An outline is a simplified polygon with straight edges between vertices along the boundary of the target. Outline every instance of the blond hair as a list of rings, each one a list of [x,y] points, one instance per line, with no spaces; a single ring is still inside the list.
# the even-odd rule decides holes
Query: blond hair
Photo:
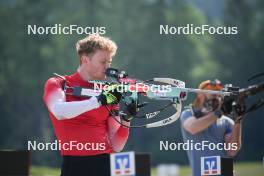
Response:
[[[98,50],[105,50],[110,52],[112,58],[116,54],[117,46],[115,42],[106,37],[101,36],[98,34],[92,34],[87,37],[78,41],[76,44],[76,50],[79,56],[80,56],[83,54],[91,55],[95,53],[97,49]]]

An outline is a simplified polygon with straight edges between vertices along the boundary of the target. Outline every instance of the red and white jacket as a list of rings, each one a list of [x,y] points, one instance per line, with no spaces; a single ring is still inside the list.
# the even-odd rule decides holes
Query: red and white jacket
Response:
[[[69,95],[63,91],[63,85],[65,81],[59,77],[53,77],[46,81],[43,99],[48,109],[50,118],[52,122],[56,136],[61,146],[61,155],[82,156],[87,156],[113,152],[122,150],[128,138],[129,130],[118,123],[110,116],[106,107],[99,104],[96,97],[86,98]],[[85,88],[93,88],[93,84],[83,80],[80,76],[78,72],[77,72],[69,76],[64,76],[69,87],[79,86]],[[111,109],[119,109],[118,105],[107,106]]]

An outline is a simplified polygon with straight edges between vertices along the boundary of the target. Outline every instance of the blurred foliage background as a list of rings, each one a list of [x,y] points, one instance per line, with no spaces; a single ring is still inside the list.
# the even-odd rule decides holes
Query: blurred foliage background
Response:
[[[123,0],[88,0],[84,1],[76,0],[57,1],[49,0],[38,1],[30,0],[0,0],[0,111],[1,115],[0,132],[0,149],[27,149],[27,140],[35,140],[41,142],[51,142],[55,140],[53,129],[46,109],[42,100],[43,89],[45,81],[55,72],[61,74],[69,74],[75,71],[79,63],[75,49],[75,42],[87,35],[27,35],[27,25],[52,26],[59,24],[66,26],[73,24],[81,26],[106,26],[106,34],[117,43],[119,48],[113,64],[114,66],[125,70],[133,77],[144,79],[155,77],[170,77],[184,80],[188,87],[197,87],[200,82],[206,79],[218,78],[225,83],[232,83],[239,86],[245,86],[249,84],[245,81],[251,76],[264,71],[264,0],[235,0],[213,1],[191,0],[186,1],[174,0],[139,0],[135,1]],[[182,142],[180,130],[180,121],[164,128],[131,130],[130,137],[124,150],[134,150],[138,152],[148,152],[152,154],[152,164],[163,163],[172,163],[187,164],[186,151],[159,151],[159,141]],[[235,159],[239,161],[260,161],[264,155],[264,110],[262,109],[247,116],[243,124],[243,142],[241,150]],[[185,26],[192,23],[196,26],[207,24],[214,26],[237,26],[239,33],[235,35],[159,35],[159,28],[161,24],[173,26]],[[60,162],[59,152],[49,151],[34,151],[32,155],[32,163],[36,165],[59,166]],[[187,105],[192,99],[184,103]]]

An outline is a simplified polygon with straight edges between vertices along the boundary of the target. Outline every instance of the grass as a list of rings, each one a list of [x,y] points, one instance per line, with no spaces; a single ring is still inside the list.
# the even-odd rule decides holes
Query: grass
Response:
[[[29,176],[59,176],[60,174],[60,169],[58,168],[44,167],[34,166],[32,167],[31,168],[31,175]]]
[[[263,176],[264,174],[264,167],[262,163],[260,162],[242,162],[238,163],[235,163],[234,167],[236,172],[236,176]],[[31,176],[59,176],[60,174],[60,170],[59,168],[41,167],[37,166],[33,166],[31,169]],[[190,176],[191,174],[191,170],[189,166],[183,166],[181,167],[180,168],[180,176]],[[152,176],[156,176],[156,170],[154,167],[152,170]]]

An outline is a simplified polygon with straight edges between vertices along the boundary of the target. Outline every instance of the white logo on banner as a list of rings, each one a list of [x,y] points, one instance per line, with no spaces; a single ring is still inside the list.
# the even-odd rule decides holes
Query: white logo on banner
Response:
[[[134,152],[124,152],[122,153],[114,153],[110,155],[111,175],[112,176],[134,176],[135,174],[135,156]]]
[[[205,176],[210,175],[220,175],[221,173],[221,160],[220,156],[211,156],[209,157],[201,157],[201,175]]]

